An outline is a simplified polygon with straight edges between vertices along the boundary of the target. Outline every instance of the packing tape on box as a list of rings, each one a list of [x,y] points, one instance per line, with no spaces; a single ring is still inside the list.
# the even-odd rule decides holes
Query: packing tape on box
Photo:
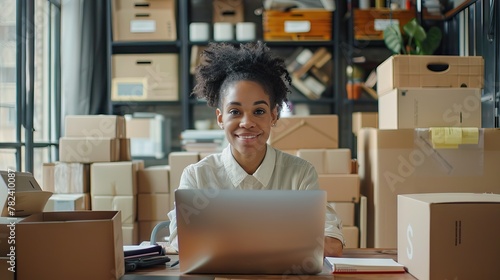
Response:
[[[479,128],[472,128],[450,127],[436,127],[430,128],[432,143],[434,148],[452,148],[456,149],[462,144],[478,144],[479,132]]]

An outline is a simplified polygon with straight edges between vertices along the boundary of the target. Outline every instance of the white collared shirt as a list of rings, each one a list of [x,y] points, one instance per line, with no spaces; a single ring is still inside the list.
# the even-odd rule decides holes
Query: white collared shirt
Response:
[[[229,144],[221,153],[210,155],[206,157],[197,163],[187,166],[184,170],[181,176],[179,189],[197,188],[202,189],[214,188],[223,189],[234,189],[249,190],[253,189],[274,190],[312,190],[319,189],[317,170],[310,163],[303,159],[283,152],[275,149],[268,145],[267,148],[265,158],[254,174],[250,175],[239,165],[232,155]],[[339,239],[344,244],[342,232],[342,224],[334,209],[328,203],[325,226],[325,235]],[[170,221],[170,245],[178,250],[176,214],[175,208],[168,213]]]

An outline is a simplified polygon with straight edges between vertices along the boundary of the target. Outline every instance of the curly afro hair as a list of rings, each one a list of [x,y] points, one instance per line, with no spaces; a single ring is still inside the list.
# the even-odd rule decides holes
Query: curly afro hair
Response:
[[[267,94],[269,95],[272,108],[277,107],[279,114],[283,103],[288,101],[287,96],[290,92],[289,86],[291,83],[291,79],[286,67],[283,59],[272,54],[269,48],[263,42],[259,41],[239,45],[239,48],[231,44],[225,43],[211,43],[201,54],[201,64],[197,66],[195,78],[197,83],[193,90],[192,94],[201,99],[206,99],[208,107],[220,107],[225,92],[228,87],[238,81],[247,80],[256,82],[262,85]]]

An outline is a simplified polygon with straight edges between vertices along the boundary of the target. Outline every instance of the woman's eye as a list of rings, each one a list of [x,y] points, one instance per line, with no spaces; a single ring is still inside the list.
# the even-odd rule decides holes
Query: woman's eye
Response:
[[[229,114],[234,115],[240,114],[239,113],[239,111],[237,110],[233,110],[235,109],[231,110],[230,109]]]
[[[265,113],[265,110],[261,109],[257,109],[255,112],[256,115],[261,115]]]

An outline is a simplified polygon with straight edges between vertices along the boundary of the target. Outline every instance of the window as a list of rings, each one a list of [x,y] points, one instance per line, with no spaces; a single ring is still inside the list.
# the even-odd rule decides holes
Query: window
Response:
[[[60,128],[60,60],[59,53],[60,31],[60,2],[55,0],[38,1],[34,0],[0,0],[0,57],[0,112],[0,170],[10,169],[33,172],[37,180],[41,181],[43,163],[57,160],[57,146]]]

